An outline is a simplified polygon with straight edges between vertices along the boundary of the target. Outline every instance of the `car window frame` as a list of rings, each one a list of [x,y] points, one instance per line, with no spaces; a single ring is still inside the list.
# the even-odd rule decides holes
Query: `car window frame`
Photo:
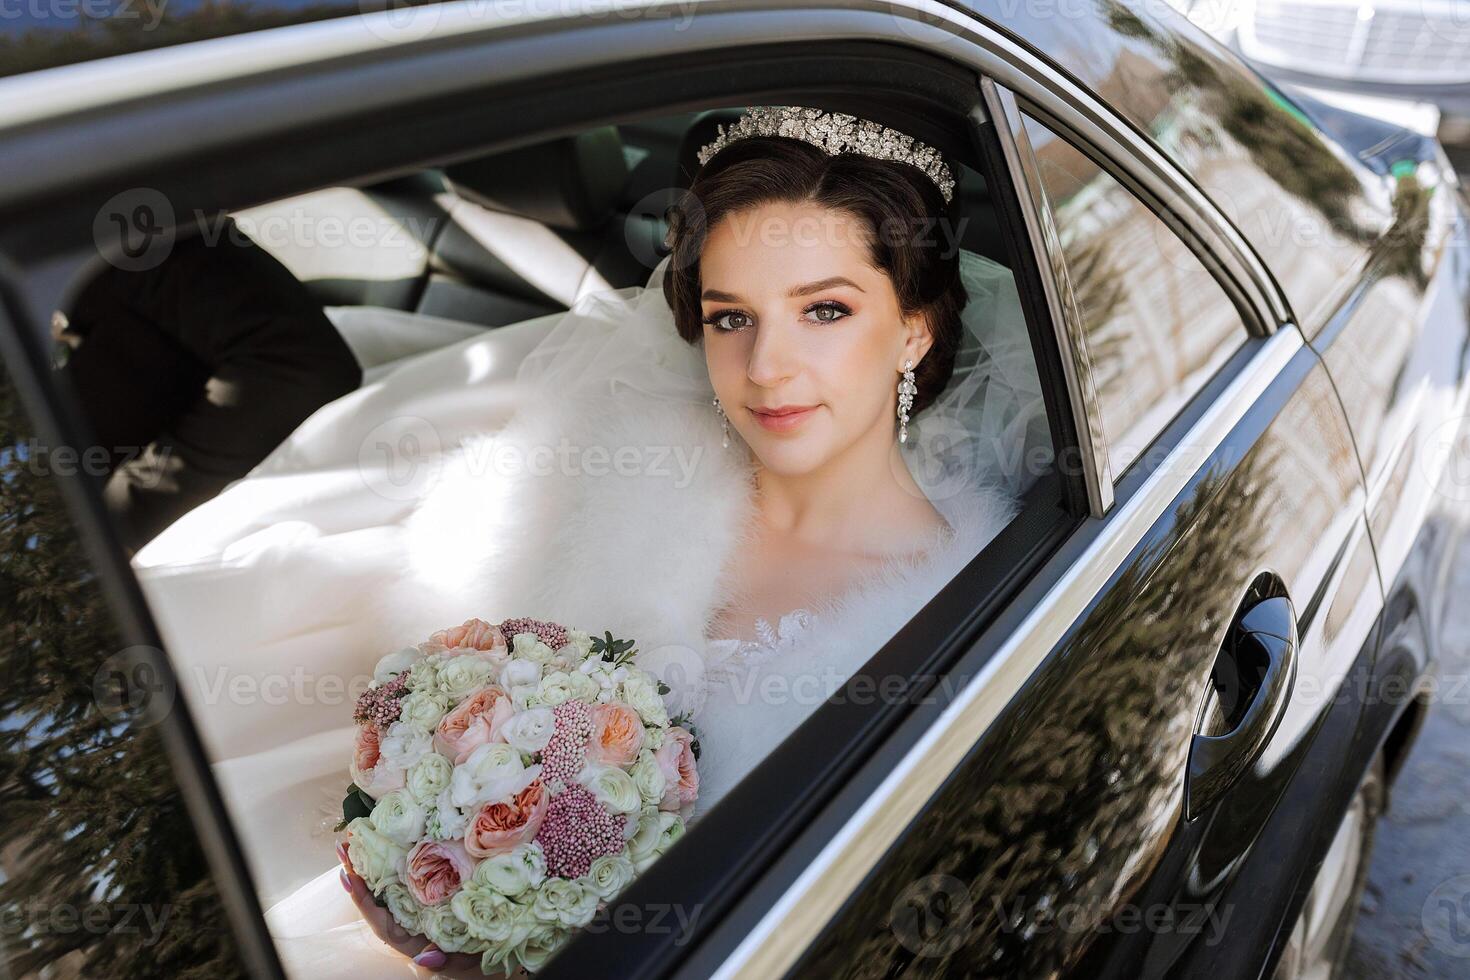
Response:
[[[995,111],[1005,114],[1007,158],[1025,189],[1025,205],[1032,228],[1031,239],[1050,275],[1047,284],[1054,320],[1072,355],[1068,360],[1075,374],[1069,380],[1073,404],[1084,408],[1093,455],[1093,463],[1105,512],[1112,505],[1112,483],[1167,429],[1167,418],[1145,437],[1146,445],[1130,459],[1120,461],[1111,440],[1121,435],[1109,431],[1095,378],[1099,365],[1094,362],[1088,335],[1092,325],[1077,298],[1078,288],[1060,240],[1055,206],[1045,185],[1026,121],[1038,124],[1093,163],[1127,193],[1200,261],[1200,268],[1219,286],[1241,320],[1237,342],[1215,368],[1220,371],[1252,336],[1268,336],[1267,321],[1241,291],[1232,288],[1226,265],[1205,241],[1198,238],[1192,245],[1161,217],[1169,209],[1097,149],[1064,129],[1047,125],[1026,101],[995,85],[988,88]],[[1172,419],[1206,387],[1206,377],[1184,396]],[[1188,226],[1188,218],[1175,214],[1171,218]]]
[[[897,650],[906,642],[932,652],[931,661],[939,663],[959,654],[973,634],[1026,578],[1030,570],[1056,548],[1081,517],[1077,510],[1065,503],[1066,496],[1055,485],[1041,484],[1033,499],[1036,504],[1001,534],[1008,535],[977,559],[884,648]],[[40,240],[47,249],[43,272],[53,282],[76,267],[76,253],[57,248],[54,237]],[[957,119],[979,104],[978,78],[961,67],[947,64],[944,71],[957,79],[963,78],[967,94],[966,111],[955,110]],[[987,607],[977,608],[974,588],[980,582],[1000,582],[1005,588],[1001,591],[986,587]],[[883,45],[891,51],[907,51],[910,58],[933,56],[920,45]],[[135,616],[152,623],[136,589],[130,598]],[[632,75],[641,75],[643,67],[630,61],[617,64],[616,69]],[[796,54],[809,61],[812,57],[809,47],[786,47],[787,57]],[[881,91],[880,82],[849,83],[867,93]],[[662,98],[647,114],[668,113],[673,104]],[[26,318],[32,336],[41,335],[40,317]],[[32,309],[37,305],[35,297],[45,295],[45,286],[31,289],[28,296]],[[196,732],[186,750],[202,756]],[[217,812],[205,819],[229,825],[227,815]],[[725,98],[723,104],[745,104],[756,100]],[[853,47],[875,47],[871,41],[854,40]],[[1001,554],[1018,556],[1024,563],[997,558]],[[541,139],[562,133],[555,129],[541,132]],[[48,383],[53,400],[59,397],[53,384]],[[774,32],[777,19],[773,13],[769,18]],[[763,91],[769,91],[770,80],[763,80]],[[966,132],[962,138],[971,142],[974,134]],[[922,665],[908,665],[916,672]],[[63,233],[53,227],[53,236]],[[5,243],[14,249],[14,240]],[[842,789],[851,785],[843,780]]]
[[[169,709],[153,722],[232,929],[244,972],[252,977],[284,978],[249,869],[222,795],[214,779],[188,704],[173,696]],[[157,674],[159,691],[177,692],[178,682],[173,662],[162,653],[166,648],[144,602],[140,586],[101,502],[101,480],[79,468],[75,473],[51,475],[122,642]],[[0,358],[37,436],[51,446],[87,446],[87,426],[74,404],[58,396],[51,374],[50,350],[25,324],[25,307],[12,265],[0,258]]]

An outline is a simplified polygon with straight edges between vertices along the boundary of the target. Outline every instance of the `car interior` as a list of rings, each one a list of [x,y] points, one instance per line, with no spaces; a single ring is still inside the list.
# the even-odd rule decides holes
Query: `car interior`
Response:
[[[553,139],[358,185],[342,183],[229,212],[241,230],[302,282],[360,363],[364,387],[412,357],[567,310],[591,293],[645,285],[652,269],[665,254],[666,214],[698,169],[697,151],[745,109],[724,107],[605,124]],[[1037,562],[1073,519],[1060,505],[1074,485],[1051,464],[1028,475],[1020,514],[936,600],[929,619],[906,626],[914,636],[974,611],[976,594],[986,595],[985,615],[1005,599],[1018,561]],[[952,234],[963,250],[1001,266],[1002,280],[1017,274],[1016,243],[1002,231],[1002,207],[981,171],[953,158],[958,219]],[[798,751],[802,733],[819,726],[828,740],[875,732],[870,705],[827,705],[738,787],[745,796],[764,793],[760,780],[781,782],[791,775],[780,754]],[[1032,460],[1033,450],[1057,446],[1058,418],[1049,403],[1045,411],[1007,434],[1019,444],[993,447],[1012,460]],[[247,785],[274,756],[241,750],[238,758],[212,759],[222,786]],[[282,745],[339,759],[341,732],[303,733]],[[906,676],[919,669],[909,651],[895,648],[873,660],[875,674]],[[274,928],[305,943],[315,942],[319,924],[272,922]],[[1021,299],[1012,307],[1026,359],[1034,354]],[[212,600],[181,602],[175,608],[207,624]],[[269,535],[302,532],[305,522],[284,521],[260,537],[269,552]],[[724,835],[732,815],[715,810],[708,834]],[[288,480],[275,486],[262,479],[262,501],[292,490]],[[166,546],[151,569],[159,583],[168,577]],[[394,318],[418,333],[379,329]],[[174,650],[184,664],[202,650]],[[332,228],[349,232],[330,244],[324,238]],[[237,582],[227,580],[220,588],[240,593]],[[270,837],[269,825],[247,837]],[[202,726],[221,739],[219,726]],[[941,648],[937,639],[917,648]],[[340,723],[341,711],[323,712]],[[748,826],[743,837],[763,832]]]
[[[391,222],[390,232],[329,249],[271,234],[252,235],[318,297],[371,376],[382,359],[412,352],[375,348],[367,310],[411,312],[491,329],[565,309],[589,292],[644,285],[650,268],[664,255],[665,211],[698,170],[697,151],[744,110],[721,108],[611,125],[363,187],[333,187],[233,213],[243,230],[269,227],[272,219],[351,222],[360,218]],[[1009,261],[984,176],[962,166],[956,192],[964,202],[961,247],[1005,265]],[[463,338],[451,328],[442,336],[426,336],[424,349]]]

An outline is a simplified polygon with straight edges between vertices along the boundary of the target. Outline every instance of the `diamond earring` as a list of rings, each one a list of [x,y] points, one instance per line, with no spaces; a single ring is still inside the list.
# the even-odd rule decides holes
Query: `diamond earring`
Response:
[[[912,360],[906,360],[900,381],[897,388],[898,394],[899,443],[907,443],[909,414],[917,389]]]
[[[722,423],[722,447],[728,448],[730,443],[729,434],[729,425],[728,418],[717,395],[712,400],[713,406]]]

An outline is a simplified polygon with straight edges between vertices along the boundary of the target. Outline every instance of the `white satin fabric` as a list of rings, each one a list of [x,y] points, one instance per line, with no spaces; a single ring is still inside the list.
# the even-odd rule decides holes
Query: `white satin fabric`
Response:
[[[703,742],[701,815],[802,721],[970,559],[1010,518],[1026,478],[998,457],[1036,440],[1041,395],[1009,273],[971,256],[966,261],[968,340],[947,396],[922,417],[909,467],[955,530],[931,543],[924,561],[895,564],[819,610],[790,647],[801,655],[714,660],[706,677],[707,623],[719,597],[719,570],[738,544],[749,509],[747,456],[721,450],[700,353],[675,337],[656,269],[648,285],[585,298],[571,310],[491,331],[410,313],[354,309],[328,311],[367,371],[363,388],[320,409],[246,478],[181,519],[138,553],[133,562],[236,823],[269,924],[290,975],[306,977],[414,976],[418,970],[372,937],[339,885],[331,828],[339,816],[352,740],[351,705],[382,653],[472,615],[552,617],[582,628],[622,627],[654,659],[677,667],[675,706],[694,711]],[[684,485],[644,473],[628,478],[502,476],[466,466],[491,438],[522,450],[568,431],[585,444],[604,439],[706,454]],[[763,678],[782,680],[790,695],[774,698],[757,693]]]

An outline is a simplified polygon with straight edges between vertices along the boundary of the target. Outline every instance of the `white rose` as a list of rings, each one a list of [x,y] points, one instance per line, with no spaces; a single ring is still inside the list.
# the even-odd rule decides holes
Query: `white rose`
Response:
[[[617,767],[595,763],[585,766],[576,778],[584,786],[612,813],[625,814],[637,812],[642,804],[640,792],[630,775]]]
[[[392,881],[384,888],[383,897],[390,913],[400,926],[411,932],[422,933],[421,918],[423,906],[418,903],[404,883],[397,881]]]
[[[589,923],[597,911],[598,895],[579,881],[554,877],[546,880],[537,891],[532,906],[533,912],[541,921],[571,928],[581,927]]]
[[[434,655],[421,660],[414,664],[410,670],[406,684],[407,688],[412,692],[437,693],[438,688],[437,679],[439,670],[444,662],[442,656]]]
[[[448,710],[448,700],[441,695],[422,690],[416,690],[400,701],[400,723],[432,733]]]
[[[408,771],[406,788],[417,800],[426,803],[435,799],[449,784],[454,766],[447,758],[435,752],[428,752]]]
[[[474,870],[473,879],[476,883],[495,890],[510,897],[520,896],[529,889],[538,888],[546,878],[546,862],[544,852],[539,844],[534,842],[518,845],[508,851],[493,855],[481,861]]]
[[[514,951],[515,958],[530,974],[540,971],[565,942],[568,936],[567,932],[549,923],[540,923]],[[488,969],[483,972],[491,973]]]
[[[644,746],[650,750],[655,751],[661,747],[665,739],[665,729],[657,726],[649,726],[645,728],[645,735]]]
[[[627,855],[633,863],[636,870],[641,873],[658,857],[662,831],[660,817],[661,811],[646,808],[640,815],[636,831],[628,843]]]
[[[555,719],[553,711],[547,707],[536,707],[515,714],[500,728],[500,737],[523,753],[534,753],[542,751],[550,741],[555,729]]]
[[[443,903],[438,905],[424,906],[421,913],[421,926],[424,936],[445,952],[481,953],[489,946],[488,942],[470,934],[468,924],[454,913],[450,903]]]
[[[473,750],[463,763],[455,766],[449,789],[450,797],[456,806],[468,810],[488,802],[504,801],[523,789],[539,775],[541,766],[524,767],[519,749],[506,743],[495,742],[482,745]]]
[[[542,706],[539,694],[539,683],[530,685],[521,685],[508,689],[513,706],[518,712]]]
[[[665,726],[668,722],[667,711],[654,683],[648,676],[641,671],[628,673],[622,682],[621,693],[622,699],[635,709],[646,724],[652,726]]]
[[[672,812],[660,811],[658,815],[659,839],[657,850],[659,854],[666,852],[673,844],[683,837],[686,831],[686,824],[680,815]]]
[[[628,845],[628,854],[637,872],[642,873],[675,842],[685,834],[685,821],[676,813],[644,810],[640,817],[638,828]]]
[[[560,704],[568,700],[573,696],[570,677],[566,672],[556,671],[547,674],[541,681],[537,693],[537,697],[542,704],[553,706]]]
[[[621,854],[599,856],[592,861],[588,873],[580,880],[603,900],[610,900],[627,886],[635,874],[635,870],[631,861]]]
[[[572,698],[590,703],[597,700],[601,692],[601,687],[593,677],[578,670],[569,674],[569,684]]]
[[[380,743],[380,753],[393,767],[408,770],[414,767],[419,761],[432,752],[432,735],[430,731],[399,720],[390,725],[385,736]]]
[[[418,650],[410,647],[389,654],[380,659],[375,668],[373,677],[375,684],[383,684],[399,674],[410,669],[419,658]]]
[[[528,633],[515,634],[513,645],[514,656],[540,664],[545,664],[551,660],[555,652],[534,634]]]
[[[504,945],[507,949],[518,945],[529,933],[536,922],[529,909],[512,901],[505,895],[489,887],[472,882],[453,895],[450,906],[455,915],[465,922],[470,935],[495,945]]]
[[[467,829],[469,817],[453,803],[451,788],[445,787],[435,799],[433,811],[426,822],[426,829],[429,835],[437,840],[459,839],[463,837]]]
[[[348,855],[353,868],[365,881],[372,892],[376,895],[390,882],[400,877],[408,851],[375,828],[370,818],[358,817],[349,823]]]
[[[650,750],[646,748],[640,752],[637,760],[631,768],[630,775],[644,804],[656,806],[662,799],[666,786],[666,778],[662,769]],[[646,732],[657,730],[649,728]]]
[[[405,849],[411,848],[423,836],[426,814],[424,807],[406,790],[395,790],[378,799],[371,813],[371,820],[377,831]]]
[[[477,656],[459,656],[447,660],[439,669],[437,677],[438,690],[449,698],[451,704],[462,700],[481,688],[489,684],[496,671],[495,665]]]
[[[541,674],[541,666],[531,661],[519,658],[512,658],[502,669],[499,676],[499,684],[507,690],[518,686],[529,685],[538,685]]]
[[[578,660],[584,659],[591,654],[592,646],[592,638],[590,634],[579,630],[567,629],[568,644],[576,653]]]

